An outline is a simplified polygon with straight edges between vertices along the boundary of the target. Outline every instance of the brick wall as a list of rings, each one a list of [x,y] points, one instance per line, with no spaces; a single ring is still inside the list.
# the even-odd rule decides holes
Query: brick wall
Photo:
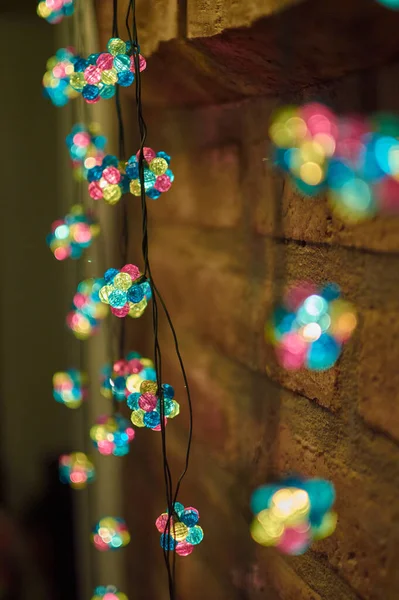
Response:
[[[322,84],[308,65],[309,86],[302,86],[306,69],[280,97],[275,87],[260,86],[256,57],[248,67],[258,91],[238,98],[223,81],[223,94],[212,82],[216,72],[226,66],[224,53],[216,66],[214,60],[223,40],[213,37],[202,40],[203,62],[192,59],[198,70],[185,70],[177,58],[201,47],[175,40],[161,45],[149,63],[146,114],[150,132],[148,145],[171,154],[176,179],[172,190],[156,202],[150,201],[150,257],[154,275],[175,323],[191,386],[195,419],[194,442],[190,469],[181,492],[181,502],[199,507],[206,539],[190,558],[178,559],[179,599],[240,600],[276,599],[287,600],[396,600],[399,596],[399,573],[395,565],[399,544],[398,520],[399,460],[399,285],[399,218],[379,218],[349,227],[331,215],[324,197],[308,200],[297,193],[268,162],[267,130],[271,110],[282,101],[322,100],[340,111],[399,108],[397,85],[399,66],[387,63],[392,51],[382,44],[379,55],[365,53],[349,64],[340,56]],[[277,365],[272,349],[264,342],[263,326],[285,284],[303,278],[321,282],[335,280],[359,311],[359,325],[336,367],[325,373],[286,372]],[[331,479],[337,488],[338,529],[332,537],[316,544],[305,556],[290,558],[256,545],[249,536],[249,498],[254,487],[290,470]],[[131,577],[130,598],[162,600],[167,597],[162,555],[153,521],[165,509],[159,435],[139,430],[126,470],[126,500],[133,537],[127,562]],[[175,386],[182,405],[181,415],[167,426],[170,459],[176,475],[183,466],[187,431],[187,408],[184,404],[184,391],[170,335],[163,319],[161,325],[165,380]],[[150,318],[147,314],[140,322],[128,322],[128,348],[151,353]],[[134,262],[139,255],[139,200],[129,198],[130,240],[129,259]],[[181,77],[181,87],[173,92],[158,83],[161,64]],[[202,78],[208,67],[210,101],[204,101],[203,86],[195,103],[194,83]],[[282,81],[294,73],[282,64],[277,80]],[[239,32],[241,45],[245,36],[253,42],[252,28]],[[378,22],[369,40],[382,39]],[[125,104],[134,119],[133,99]],[[377,8],[376,17],[386,19],[386,13]],[[332,12],[333,3],[327,0],[325,6]],[[336,2],[343,15],[344,2]],[[366,3],[369,14],[376,6]],[[294,17],[290,25],[300,28]],[[299,11],[301,4],[286,11]]]

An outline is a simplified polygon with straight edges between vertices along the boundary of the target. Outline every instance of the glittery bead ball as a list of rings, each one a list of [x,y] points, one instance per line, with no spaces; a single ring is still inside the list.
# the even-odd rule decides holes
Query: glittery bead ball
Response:
[[[100,551],[117,550],[126,546],[130,541],[130,535],[125,522],[122,518],[107,516],[100,519],[93,529],[92,538],[93,543],[96,549]]]
[[[112,205],[117,203],[124,193],[128,192],[129,181],[124,171],[123,165],[119,162],[117,157],[110,155],[106,155],[103,159],[100,164],[94,166],[88,169],[87,174],[87,179],[89,183],[88,189],[90,197],[96,200],[104,199],[107,203]]]
[[[105,155],[104,150],[107,142],[107,138],[101,134],[101,129],[98,124],[93,123],[88,126],[81,124],[74,125],[70,133],[66,138],[66,143],[72,162],[72,166],[75,179],[82,181],[87,179],[88,170],[94,167],[101,165]]]
[[[95,447],[102,455],[125,456],[129,451],[129,446],[135,435],[134,431],[129,421],[119,414],[111,416],[106,415],[100,416],[90,430],[90,436]]]
[[[121,318],[128,315],[133,318],[138,318],[143,314],[148,302],[152,295],[150,284],[142,275],[137,266],[131,264],[127,264],[119,271],[116,269],[108,269],[104,275],[105,284],[100,290],[100,298],[103,303],[110,305],[111,311],[114,315]]]
[[[85,212],[82,205],[77,205],[72,207],[70,212],[63,218],[52,223],[51,232],[46,239],[47,243],[57,260],[61,261],[68,258],[77,259],[81,257],[84,250],[90,246],[93,240],[100,232],[100,227],[89,210]]]
[[[82,402],[87,397],[87,375],[75,369],[70,369],[66,371],[55,373],[53,377],[53,395],[54,399],[69,408],[77,408],[81,406]]]
[[[91,600],[128,600],[127,596],[123,593],[118,591],[116,587],[112,585],[106,586],[99,586],[94,590],[94,594]]]
[[[135,77],[135,58],[138,62],[140,72],[146,68],[146,61],[141,55],[137,55],[130,42],[125,42],[118,38],[111,38],[107,45],[107,52],[92,55],[76,64],[70,80],[70,84],[77,92],[82,94],[83,98],[89,103],[97,103],[101,98],[106,99],[112,98],[115,94],[116,85],[127,87],[133,84]]]
[[[169,190],[174,180],[174,176],[169,166],[171,158],[164,152],[156,152],[150,148],[144,147],[143,152],[144,182],[145,193],[148,197],[155,200],[159,198],[162,193]],[[126,164],[126,174],[130,180],[130,184],[129,188],[131,193],[136,196],[141,196],[141,185],[139,175],[139,160],[140,152],[131,157]]]
[[[88,483],[94,482],[95,476],[95,469],[93,464],[90,460],[87,455],[81,452],[77,452],[69,454],[62,455],[59,460],[59,476],[62,483],[68,484],[75,489],[84,489]]]
[[[72,310],[68,314],[66,320],[67,327],[71,330],[78,339],[84,340],[97,332],[101,322],[108,314],[108,308],[100,301],[99,292],[104,284],[104,280],[91,278],[80,282],[73,300]]]
[[[67,104],[70,99],[76,98],[78,94],[70,84],[70,77],[74,69],[74,65],[81,59],[76,54],[73,47],[59,49],[54,56],[49,59],[46,66],[47,69],[42,81],[44,90],[43,91],[44,95],[50,99],[55,106],[63,106]]]
[[[328,537],[334,532],[337,521],[337,516],[331,509],[335,501],[335,492],[333,484],[328,481],[320,479],[306,479],[293,477],[274,484],[266,485],[259,488],[252,494],[251,507],[255,517],[251,526],[251,536],[258,543],[264,546],[274,546],[284,554],[297,555],[303,554],[309,549],[313,542]]]
[[[71,16],[74,12],[74,0],[42,0],[38,2],[37,10],[37,14],[42,18],[52,24],[57,24],[61,22],[64,17]]]
[[[109,399],[113,397],[118,401],[124,401],[131,393],[140,391],[140,386],[142,382],[147,380],[156,381],[156,375],[153,362],[150,359],[142,357],[138,352],[131,352],[127,354],[126,358],[115,361],[112,365],[107,365],[103,367],[101,375],[101,391],[102,395]]]
[[[157,385],[156,381],[143,381],[140,385],[140,391],[131,393],[127,398],[127,404],[132,411],[131,418],[132,423],[138,427],[145,427],[157,431],[161,431],[161,415],[163,411],[165,426],[166,426],[168,418],[172,419],[178,415],[180,411],[180,407],[178,403],[174,398],[174,389],[169,384],[162,384],[162,405],[161,400],[157,394]]]
[[[316,371],[326,370],[334,366],[342,351],[343,344],[349,340],[357,324],[356,312],[352,304],[342,299],[339,287],[334,284],[329,284],[321,289],[311,282],[301,282],[293,285],[288,291],[283,302],[275,311],[265,330],[265,336],[275,347],[278,361],[285,368],[289,370],[297,370],[303,368]]]
[[[165,550],[170,550],[174,551],[181,556],[186,556],[192,553],[194,547],[202,542],[204,535],[202,528],[198,525],[199,517],[199,513],[197,509],[192,507],[185,508],[181,503],[174,503],[174,511],[170,518],[168,512],[161,514],[155,522],[156,527],[161,534],[160,545]]]

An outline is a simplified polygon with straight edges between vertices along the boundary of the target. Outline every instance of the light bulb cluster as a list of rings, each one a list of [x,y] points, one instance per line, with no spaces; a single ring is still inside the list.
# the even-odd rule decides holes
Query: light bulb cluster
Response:
[[[143,168],[144,186],[146,195],[150,198],[155,200],[159,198],[161,194],[169,190],[174,180],[174,175],[169,167],[171,159],[169,155],[162,151],[156,153],[154,150],[148,147],[143,147]],[[141,196],[141,187],[139,175],[139,152],[131,157],[126,164],[125,171],[130,181],[129,188],[131,193],[136,196]]]
[[[127,398],[127,405],[132,410],[131,419],[132,423],[138,427],[145,427],[157,431],[161,431],[161,400],[157,394],[158,388],[156,381],[143,381],[140,386],[140,391],[131,393]],[[177,416],[180,411],[180,407],[178,403],[174,398],[174,389],[169,384],[162,384],[163,411],[164,415],[164,423],[166,427],[168,418],[171,419]]]
[[[337,521],[337,516],[331,509],[335,501],[335,493],[334,486],[328,481],[319,479],[288,478],[279,483],[262,486],[253,493],[251,501],[251,507],[255,517],[251,526],[251,535],[256,542],[264,546],[274,546],[284,554],[299,555],[307,551],[313,542],[326,538],[334,532]]]
[[[77,56],[73,47],[68,47],[57,50],[56,54],[47,61],[45,73],[42,80],[44,91],[44,95],[49,98],[54,105],[60,107],[66,105],[72,99],[76,98],[79,94],[69,85],[69,78],[74,69],[74,64],[79,60],[79,56]]]
[[[102,415],[96,420],[96,424],[91,427],[90,434],[93,444],[100,454],[104,455],[125,456],[129,451],[130,442],[135,438],[135,432],[129,421],[119,414],[113,415]]]
[[[129,180],[126,174],[123,163],[118,160],[118,158],[112,155],[106,155],[101,162],[101,164],[91,167],[87,173],[87,179],[89,183],[88,190],[90,197],[94,200],[104,199],[107,203],[111,205],[115,204],[119,201],[123,194],[127,192],[129,188]]]
[[[72,167],[75,178],[79,181],[87,179],[88,170],[94,167],[101,165],[105,155],[104,149],[107,143],[107,138],[101,132],[100,126],[96,123],[92,123],[87,126],[83,124],[75,124],[66,138],[66,143],[72,162]]]
[[[297,370],[304,367],[310,370],[319,371],[331,368],[337,361],[341,353],[343,344],[349,340],[357,324],[356,312],[352,304],[342,299],[339,287],[334,284],[329,284],[320,289],[314,284],[309,282],[301,282],[293,285],[288,291],[282,304],[275,311],[265,330],[266,338],[270,340],[275,347],[278,360],[283,367],[290,370]]]
[[[71,16],[74,12],[74,0],[40,0],[37,6],[37,14],[42,18],[52,24],[56,24],[60,23],[63,19],[65,17]]]
[[[94,590],[94,594],[91,600],[128,600],[127,596],[123,593],[119,591],[116,587],[112,585],[106,586],[99,586]]]
[[[130,535],[124,520],[120,517],[106,516],[99,520],[93,528],[92,539],[95,548],[100,551],[114,551],[125,547],[130,541]]]
[[[129,352],[124,359],[120,359],[116,361],[111,365],[105,365],[102,370],[101,377],[101,392],[103,396],[110,399],[113,398],[120,402],[124,401],[131,393],[140,391],[140,386],[145,380],[156,381],[156,374],[153,363],[150,359],[142,357],[138,352]]]
[[[195,546],[201,543],[204,536],[203,529],[198,525],[199,517],[199,513],[197,509],[192,507],[185,508],[181,503],[176,502],[174,505],[174,511],[170,518],[168,512],[161,514],[156,521],[155,526],[161,534],[160,542],[162,549],[174,551],[181,556],[187,556],[193,552]]]
[[[73,298],[73,303],[71,311],[67,314],[66,323],[68,327],[78,339],[84,340],[96,333],[102,320],[108,315],[108,308],[101,301],[99,295],[100,290],[105,282],[101,279],[90,278],[79,283],[77,290]]]
[[[87,375],[76,369],[68,369],[70,370],[55,373],[53,376],[53,396],[56,401],[71,409],[79,408],[87,396]]]
[[[51,232],[46,239],[47,243],[54,255],[56,259],[61,261],[68,258],[79,259],[82,255],[84,250],[90,246],[94,238],[100,234],[100,226],[90,211],[86,211],[82,205],[75,205],[64,218],[53,222],[51,226]]]
[[[95,478],[95,469],[93,464],[90,460],[87,455],[81,452],[74,452],[74,453],[63,455],[59,458],[59,474],[61,482],[69,485],[75,489],[84,489],[88,483],[92,483]]]
[[[108,269],[104,275],[105,286],[104,284],[99,291],[99,295],[101,302],[110,306],[111,312],[117,317],[122,318],[128,315],[133,318],[139,318],[144,312],[148,303],[152,296],[151,287],[148,281],[142,274],[136,265],[131,264],[127,264],[119,270],[112,268]]]

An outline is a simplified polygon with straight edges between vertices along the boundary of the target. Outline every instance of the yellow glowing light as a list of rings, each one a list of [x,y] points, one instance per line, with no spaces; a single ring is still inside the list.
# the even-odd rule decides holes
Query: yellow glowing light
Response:
[[[304,162],[314,162],[318,164],[322,164],[325,159],[325,152],[322,145],[314,140],[305,141],[301,146],[300,149],[301,156]]]
[[[321,523],[318,527],[312,527],[312,536],[315,541],[324,539],[330,536],[335,531],[338,519],[337,513],[333,512],[329,512],[325,514]]]
[[[286,524],[293,524],[304,519],[310,509],[310,501],[307,493],[303,490],[292,488],[278,490],[273,496],[270,511],[276,519]]]
[[[143,419],[145,414],[145,412],[141,409],[132,412],[131,416],[131,420],[134,425],[138,427],[145,427]]]
[[[303,328],[301,332],[303,339],[308,342],[313,342],[319,339],[321,335],[322,331],[320,325],[317,323],[310,323],[303,327]]]
[[[323,151],[326,156],[331,156],[334,154],[336,146],[336,142],[333,136],[329,134],[325,133],[318,133],[314,135],[313,139],[316,143],[322,147]]]
[[[310,161],[303,164],[300,169],[299,174],[300,172],[300,177],[303,181],[309,185],[316,185],[320,184],[323,178],[323,171],[321,167],[315,162]]]
[[[127,377],[126,382],[126,386],[127,390],[131,393],[140,391],[140,386],[142,382],[142,378],[137,374],[132,374]]]
[[[184,523],[180,522],[176,522],[178,523],[174,523],[171,529],[171,533],[173,538],[177,541],[181,541],[185,540],[187,536],[189,531],[187,526]]]

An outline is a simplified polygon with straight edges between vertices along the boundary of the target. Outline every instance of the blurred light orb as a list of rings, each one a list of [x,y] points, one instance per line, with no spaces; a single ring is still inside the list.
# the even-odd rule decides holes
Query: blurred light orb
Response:
[[[94,590],[94,594],[91,600],[128,600],[127,596],[123,593],[118,591],[117,587],[110,585],[106,586],[99,586]]]
[[[44,95],[49,98],[54,105],[60,107],[65,105],[72,99],[76,98],[79,94],[70,86],[70,76],[73,72],[74,66],[80,59],[73,47],[68,47],[57,50],[56,54],[47,61],[46,69],[42,82],[44,90],[43,91]]]
[[[143,381],[140,386],[140,391],[131,393],[127,398],[127,404],[132,411],[131,418],[132,423],[138,427],[145,427],[157,431],[161,431],[161,421],[162,405],[163,407],[164,422],[166,427],[168,418],[170,419],[176,417],[180,411],[180,406],[174,398],[174,389],[169,384],[162,384],[162,404],[161,400],[157,394],[158,387],[156,381]]]
[[[73,172],[76,180],[81,181],[87,179],[88,170],[94,167],[101,165],[105,155],[104,150],[108,139],[101,133],[101,127],[96,123],[92,123],[87,126],[83,124],[75,124],[66,138],[66,143],[72,162]]]
[[[281,108],[274,114],[269,130],[269,135],[273,144],[275,163],[290,175],[298,190],[305,195],[312,196],[325,191],[333,211],[342,219],[352,223],[356,223],[379,214],[399,214],[399,166],[399,117],[387,114],[377,114],[370,117],[339,117],[326,107],[315,102],[301,106],[290,106]]]
[[[44,18],[48,22],[52,24],[56,24],[60,23],[63,19],[65,17],[71,16],[74,12],[74,0],[40,0],[37,6],[37,13],[39,17]]]
[[[123,194],[127,192],[129,188],[129,181],[124,169],[124,165],[120,162],[116,156],[110,155],[106,155],[100,163],[89,167],[87,171],[87,179],[89,183],[88,190],[90,197],[94,200],[104,199],[108,204],[113,205],[119,201]]]
[[[85,340],[97,332],[101,322],[108,315],[108,307],[101,302],[99,295],[100,290],[104,284],[104,279],[97,279],[92,278],[81,281],[74,296],[72,307],[66,318],[67,327],[71,330],[78,339]]]
[[[319,479],[287,478],[281,482],[262,486],[255,490],[251,499],[251,509],[255,516],[250,528],[252,538],[262,546],[274,546],[284,554],[297,555],[305,553],[311,546],[313,542],[330,536],[336,528],[337,516],[331,509],[335,501],[335,489],[331,482]]]
[[[317,371],[327,370],[335,364],[341,353],[343,344],[349,340],[357,324],[357,318],[354,306],[341,298],[340,290],[336,284],[329,284],[319,290],[316,285],[309,282],[297,282],[288,290],[281,305],[277,307],[271,319],[267,324],[265,330],[265,336],[275,346],[277,359],[281,365],[288,370],[298,370],[302,368]]]
[[[100,299],[104,304],[109,305],[112,313],[117,317],[122,318],[128,315],[133,318],[138,318],[143,314],[152,295],[151,287],[147,279],[142,274],[136,265],[130,264],[126,264],[120,271],[113,268],[108,269],[104,275],[105,285],[102,286],[99,292]]]
[[[189,556],[193,551],[195,546],[202,542],[204,535],[203,529],[198,525],[199,519],[199,513],[197,509],[192,507],[185,508],[181,503],[175,502],[173,514],[169,517],[169,513],[165,512],[158,517],[155,523],[157,530],[161,533],[160,544],[163,549],[175,551],[179,556]]]
[[[115,94],[116,88],[116,84],[125,87],[131,86],[135,79],[136,61],[139,66],[140,73],[146,68],[146,62],[144,58],[136,52],[129,41],[125,42],[118,38],[112,38],[108,41],[107,48],[107,52],[91,54],[87,59],[82,59],[74,65],[73,73],[71,76],[70,83],[74,90],[82,95],[86,102],[92,104],[98,102],[101,98],[106,99],[112,98]]]
[[[399,10],[399,0],[377,0],[379,3],[387,7],[388,8],[395,10]]]
[[[161,151],[157,153],[152,148],[144,147],[143,152],[144,182],[145,193],[150,198],[154,200],[158,199],[163,193],[169,190],[174,180],[174,175],[169,166],[172,157]],[[141,186],[139,174],[139,161],[140,151],[135,155],[131,156],[126,164],[126,174],[130,181],[129,188],[131,193],[136,196],[141,196]]]
[[[102,415],[96,420],[96,424],[91,427],[90,434],[93,444],[100,454],[105,455],[124,456],[128,454],[131,441],[135,438],[135,433],[131,423],[120,414]]]
[[[88,483],[94,482],[95,476],[95,469],[93,464],[90,460],[87,455],[81,452],[76,452],[70,454],[62,455],[59,460],[59,471],[60,481],[63,483],[68,484],[75,489],[84,489]]]
[[[75,205],[64,218],[53,222],[51,228],[51,232],[46,239],[47,243],[57,260],[61,261],[68,258],[79,259],[82,255],[84,250],[90,246],[94,238],[99,235],[100,231],[99,225],[90,211],[85,211],[83,205]]]
[[[130,541],[130,536],[125,521],[119,517],[106,516],[99,520],[93,529],[92,538],[93,543],[96,549],[100,551],[112,551],[120,549],[128,545]],[[106,600],[109,599],[105,596]]]
[[[87,375],[76,369],[70,369],[63,372],[56,372],[53,376],[53,396],[56,401],[71,409],[79,408],[87,396]]]
[[[140,387],[143,382],[148,380],[151,381],[156,381],[156,374],[153,363],[150,359],[142,357],[138,352],[129,352],[124,359],[117,360],[111,365],[104,366],[101,373],[101,392],[103,396],[109,399],[114,398],[120,402],[124,401],[131,393],[140,391]]]

